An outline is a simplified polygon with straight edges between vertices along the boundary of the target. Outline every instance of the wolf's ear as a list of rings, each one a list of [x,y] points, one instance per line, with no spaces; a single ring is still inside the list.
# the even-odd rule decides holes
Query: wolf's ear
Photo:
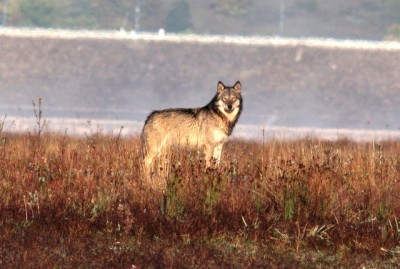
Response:
[[[234,85],[233,87],[236,92],[240,93],[241,91],[241,85],[240,81],[237,81]]]
[[[217,85],[217,92],[220,93],[225,89],[225,86],[220,80]]]

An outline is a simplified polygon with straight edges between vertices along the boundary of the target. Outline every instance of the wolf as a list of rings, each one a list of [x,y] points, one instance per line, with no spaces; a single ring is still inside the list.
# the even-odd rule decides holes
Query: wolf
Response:
[[[206,106],[195,108],[179,108],[153,111],[146,119],[141,135],[141,140],[144,162],[144,170],[146,175],[153,175],[154,160],[165,154],[167,149],[175,146],[192,148],[198,150],[203,153],[204,159],[208,168],[214,163],[219,166],[223,146],[228,137],[232,134],[234,128],[242,112],[243,106],[243,101],[241,93],[241,84],[239,80],[232,86],[225,86],[220,80],[217,84],[217,92],[210,102]]]

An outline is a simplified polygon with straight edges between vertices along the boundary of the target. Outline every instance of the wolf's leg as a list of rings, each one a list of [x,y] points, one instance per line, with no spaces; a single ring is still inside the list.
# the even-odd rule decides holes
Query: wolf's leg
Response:
[[[144,165],[144,172],[145,176],[151,178],[151,177],[155,171],[154,170],[154,161],[156,160],[158,153],[159,152],[155,149],[150,147],[151,148],[147,148],[146,155],[145,153],[143,161]]]
[[[213,158],[216,162],[217,167],[218,166],[220,165],[220,161],[222,152],[223,144],[225,143],[220,143],[216,145],[213,150]]]
[[[147,176],[151,176],[153,171],[153,162],[155,158],[155,156],[152,151],[151,153],[147,153],[144,159],[144,174]]]
[[[205,146],[204,149],[204,156],[206,163],[206,168],[211,167],[212,163],[213,151],[214,149],[210,146]]]
[[[164,148],[165,150],[165,145],[168,137],[166,135],[160,142],[158,139],[154,139],[149,141],[147,141],[146,148],[146,153],[144,159],[144,171],[146,175],[151,177],[151,176],[154,172],[158,173],[158,169],[154,171],[154,161],[160,157],[163,153]]]

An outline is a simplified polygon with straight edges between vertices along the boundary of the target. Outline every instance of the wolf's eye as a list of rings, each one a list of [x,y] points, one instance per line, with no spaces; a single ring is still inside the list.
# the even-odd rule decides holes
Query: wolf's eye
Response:
[[[222,98],[223,102],[227,102],[227,100],[228,102],[227,97],[224,97]]]
[[[236,98],[238,97],[234,96],[230,99],[234,102],[238,99]]]

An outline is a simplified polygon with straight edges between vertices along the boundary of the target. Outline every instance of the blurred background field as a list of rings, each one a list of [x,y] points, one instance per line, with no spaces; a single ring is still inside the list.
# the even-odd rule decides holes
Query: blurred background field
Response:
[[[260,131],[269,127],[325,129],[382,130],[398,131],[400,127],[399,117],[400,87],[397,77],[400,73],[399,44],[396,40],[400,5],[395,1],[349,1],[341,3],[312,0],[287,1],[211,0],[201,2],[180,0],[159,2],[151,0],[110,2],[106,1],[50,1],[2,0],[2,26],[0,30],[0,93],[0,113],[10,117],[31,117],[31,100],[42,97],[46,116],[54,122],[77,120],[82,127],[89,120],[104,120],[106,132],[115,131],[114,127],[108,128],[109,120],[126,121],[124,133],[140,132],[140,125],[151,110],[169,107],[190,107],[205,105],[214,94],[217,80],[223,80],[227,85],[241,79],[244,88],[245,109],[236,135],[259,138]],[[51,34],[38,35],[41,30],[13,28],[8,27],[42,27]],[[67,129],[66,124],[52,126],[58,130]],[[21,124],[16,123],[13,130],[20,130]],[[74,33],[65,29],[82,30]],[[69,131],[73,133],[75,127],[69,126]],[[63,30],[53,31],[52,26]]]
[[[206,105],[215,93],[217,80],[222,80],[228,85],[235,80],[242,80],[245,105],[244,112],[239,122],[244,128],[252,126],[252,136],[260,134],[261,129],[272,126],[339,129],[384,130],[396,131],[400,128],[399,118],[400,86],[397,79],[400,72],[399,47],[391,43],[352,42],[350,46],[346,42],[322,40],[316,43],[291,39],[273,44],[274,39],[260,39],[265,43],[250,45],[237,44],[244,38],[232,38],[232,42],[206,42],[190,37],[180,36],[171,40],[153,35],[151,40],[125,33],[119,35],[115,33],[105,40],[100,33],[93,32],[93,38],[66,38],[66,32],[54,33],[57,37],[35,36],[35,31],[25,30],[25,36],[13,36],[12,31],[0,30],[1,43],[0,72],[2,98],[0,102],[0,113],[12,116],[27,117],[32,116],[31,101],[39,96],[43,98],[44,113],[55,122],[62,118],[70,118],[85,121],[98,119],[127,121],[126,125],[136,125],[132,132],[140,132],[136,122],[143,122],[151,110],[172,107],[190,107]]]

